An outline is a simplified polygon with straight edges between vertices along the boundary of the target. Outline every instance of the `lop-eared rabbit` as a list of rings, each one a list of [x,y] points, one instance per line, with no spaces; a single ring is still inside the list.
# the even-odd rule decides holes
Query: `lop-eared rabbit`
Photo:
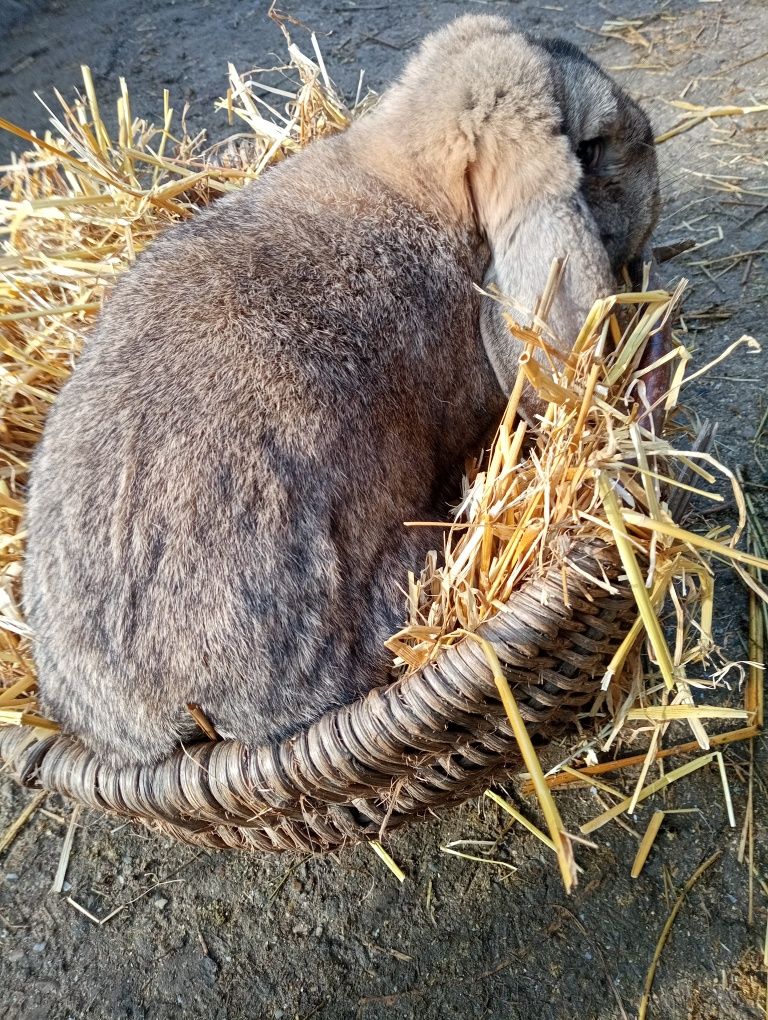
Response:
[[[406,572],[420,569],[436,532],[403,527],[406,520],[446,519],[465,462],[496,426],[515,378],[519,349],[491,301],[483,310],[476,284],[493,282],[525,309],[534,307],[554,256],[567,256],[567,270],[549,319],[555,333],[571,343],[593,300],[614,290],[616,268],[642,251],[654,224],[658,201],[657,169],[648,119],[623,91],[576,48],[564,42],[530,39],[496,17],[467,16],[429,37],[373,111],[339,135],[317,142],[255,182],[158,238],[117,285],[50,415],[32,468],[24,601],[32,627],[42,709],[106,760],[119,764],[156,762],[195,732],[187,704],[198,704],[220,734],[253,744],[279,740],[390,678],[390,660],[382,642],[403,623]]]

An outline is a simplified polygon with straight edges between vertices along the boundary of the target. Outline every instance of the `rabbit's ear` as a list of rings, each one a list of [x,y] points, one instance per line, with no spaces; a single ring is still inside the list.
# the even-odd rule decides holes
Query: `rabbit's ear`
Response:
[[[456,18],[441,29],[428,35],[421,43],[419,59],[427,61],[432,59],[443,63],[446,58],[457,54],[463,56],[472,45],[479,41],[486,43],[493,37],[509,37],[514,31],[510,22],[504,18],[496,15],[466,14]]]
[[[491,243],[502,243],[503,236],[512,230],[530,202],[550,198],[564,199],[577,191],[581,182],[582,172],[563,127],[561,111],[554,95],[548,56],[523,36],[512,34],[505,37],[497,36],[477,44],[478,58],[465,63],[471,75],[461,83],[465,106],[457,114],[457,126],[467,142],[465,180],[479,229]]]
[[[559,259],[565,262],[562,277],[547,317],[548,338],[553,346],[566,353],[571,349],[589,311],[595,301],[612,293],[616,285],[607,255],[588,207],[580,195],[567,199],[544,199],[528,203],[523,212],[517,211],[515,229],[505,237],[504,244],[492,244],[492,259],[485,282],[487,287],[497,290],[509,303],[484,297],[481,313],[481,331],[486,352],[504,392],[510,392],[516,378],[522,345],[510,332],[504,317],[504,311],[525,326],[532,323],[534,309],[545,288],[552,260]],[[530,392],[523,400],[522,409],[529,415],[535,412],[537,402]],[[544,363],[547,359],[539,352],[536,357]]]
[[[551,199],[565,199],[578,191],[582,176],[581,167],[561,126],[560,112],[552,95],[546,67],[536,49],[523,47],[521,52],[528,61],[527,73],[521,73],[519,63],[515,72],[498,68],[477,91],[474,107],[459,119],[459,123],[470,141],[471,157],[468,162],[465,179],[479,228],[491,243],[502,243],[504,235],[513,230],[521,215],[526,215],[528,203]]]
[[[561,195],[577,189],[582,171],[562,130],[562,116],[554,95],[550,56],[498,18],[466,17],[428,38],[405,69],[398,83],[387,91],[378,107],[351,127],[349,136],[357,140],[356,157],[422,206],[432,207],[439,215],[470,223],[490,239],[505,230],[511,215],[529,200],[538,196]]]

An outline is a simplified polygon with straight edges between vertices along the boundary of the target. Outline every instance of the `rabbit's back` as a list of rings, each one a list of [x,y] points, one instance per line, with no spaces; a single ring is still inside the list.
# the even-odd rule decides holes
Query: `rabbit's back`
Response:
[[[418,569],[436,535],[419,528],[407,534],[403,520],[435,516],[444,489],[501,409],[502,397],[481,347],[474,279],[481,278],[484,255],[462,232],[446,230],[364,172],[350,170],[346,138],[328,140],[157,240],[119,284],[50,416],[33,471],[24,595],[36,643],[42,706],[68,730],[117,760],[149,760],[166,754],[188,727],[187,703],[198,703],[222,733],[255,742],[282,737],[388,677],[383,640],[400,622],[406,569]]]

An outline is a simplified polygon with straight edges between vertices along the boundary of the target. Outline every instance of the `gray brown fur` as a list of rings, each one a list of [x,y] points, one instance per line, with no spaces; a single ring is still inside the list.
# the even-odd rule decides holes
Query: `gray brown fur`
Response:
[[[475,284],[496,280],[530,308],[553,255],[570,255],[569,273],[554,316],[564,329],[612,286],[610,261],[599,237],[619,225],[621,259],[637,253],[653,227],[657,186],[653,148],[644,148],[637,178],[623,165],[617,181],[607,181],[617,209],[590,196],[564,123],[610,90],[616,133],[646,120],[634,105],[590,63],[558,57],[496,18],[464,17],[428,39],[375,111],[340,136],[322,141],[155,241],[114,289],[74,373],[52,410],[33,466],[24,587],[44,710],[102,755],[118,763],[156,761],[194,732],[185,705],[198,703],[221,734],[254,743],[280,739],[390,677],[384,639],[403,622],[403,582],[438,538],[433,530],[403,528],[404,520],[444,518],[467,454],[474,452],[499,420],[519,351],[500,323],[495,303],[482,308]]]

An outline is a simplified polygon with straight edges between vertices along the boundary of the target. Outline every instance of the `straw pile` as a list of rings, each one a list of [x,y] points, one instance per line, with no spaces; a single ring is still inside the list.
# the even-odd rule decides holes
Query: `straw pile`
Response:
[[[408,624],[388,642],[398,666],[412,671],[491,616],[520,583],[557,563],[564,579],[582,569],[567,554],[574,540],[592,537],[616,544],[637,602],[637,618],[605,674],[601,701],[591,713],[609,721],[585,734],[571,753],[596,769],[596,754],[646,734],[646,751],[634,763],[644,763],[632,803],[646,795],[645,780],[670,725],[683,722],[691,730],[693,748],[754,735],[762,722],[761,679],[763,618],[757,603],[767,595],[757,573],[767,563],[736,548],[747,522],[747,508],[736,479],[704,450],[695,451],[676,425],[665,439],[655,434],[645,395],[652,366],[640,364],[648,340],[670,320],[682,292],[644,291],[609,298],[596,304],[565,362],[556,356],[546,329],[546,306],[558,282],[556,266],[532,329],[509,325],[526,343],[518,382],[489,455],[472,468],[463,503],[443,549],[408,586]],[[30,147],[6,172],[0,218],[0,649],[4,690],[0,694],[0,723],[57,727],[36,712],[34,671],[20,603],[24,496],[30,458],[57,390],[69,374],[110,283],[158,233],[327,132],[344,129],[353,113],[332,88],[314,40],[316,61],[309,60],[289,41],[290,69],[299,79],[296,91],[264,86],[275,101],[269,104],[231,67],[228,93],[218,106],[248,126],[229,146],[203,150],[203,138],[176,131],[167,93],[160,128],[133,119],[127,86],[121,81],[117,137],[111,136],[102,118],[89,71],[83,68],[84,95],[51,117],[54,134],[40,140],[1,120],[0,124]],[[747,677],[745,706],[724,708],[712,695],[731,665],[722,660],[712,632],[715,595],[711,557],[732,562],[751,589],[750,661],[738,667]],[[680,510],[687,497],[723,500],[715,485],[718,473],[730,482],[740,517],[734,534],[698,536],[679,527]],[[686,348],[677,342],[663,358],[672,382],[662,406],[672,420],[682,387],[712,366],[692,370]],[[533,384],[547,406],[534,429],[517,420],[516,409],[524,381]],[[731,725],[727,733],[707,734],[710,719]],[[672,608],[671,632],[658,619],[664,606]],[[757,342],[744,336],[722,355],[740,346],[755,350]],[[550,783],[571,780],[567,765]],[[611,588],[607,578],[584,579]],[[543,364],[533,357],[535,350],[545,351]]]
[[[745,568],[759,568],[763,561],[735,548],[747,524],[747,506],[736,477],[705,450],[695,450],[673,420],[666,439],[654,434],[652,412],[662,409],[647,402],[645,384],[653,374],[672,363],[671,385],[657,402],[672,420],[682,388],[740,346],[760,350],[754,338],[744,336],[713,362],[691,373],[689,352],[679,343],[655,362],[640,367],[640,355],[653,334],[664,329],[686,284],[684,280],[673,295],[656,290],[616,295],[595,304],[567,360],[560,363],[546,339],[546,325],[527,331],[508,317],[509,328],[527,345],[518,380],[487,462],[478,467],[438,566],[436,556],[419,579],[410,578],[410,623],[387,643],[405,667],[415,670],[444,645],[459,639],[500,609],[523,578],[558,565],[564,582],[581,570],[567,555],[575,540],[592,537],[616,545],[638,606],[638,617],[607,669],[602,685],[611,723],[591,745],[606,751],[629,722],[652,726],[651,748],[654,753],[669,722],[685,720],[702,749],[711,745],[703,721],[716,719],[740,722],[743,731],[758,723],[759,684],[749,691],[755,702],[741,709],[694,703],[692,687],[713,692],[730,669],[750,666],[723,661],[712,632],[715,590],[710,557],[730,559],[755,595],[765,597],[765,590]],[[691,496],[723,503],[723,494],[716,490],[717,473],[729,480],[740,519],[733,535],[714,538],[685,531],[675,521]],[[534,430],[515,416],[523,382],[529,382],[547,404]],[[658,617],[665,603],[674,607],[676,625],[671,648]],[[532,358],[536,348],[546,351],[547,369]],[[642,636],[650,654],[650,670],[642,664]],[[590,582],[613,591],[606,578],[588,577]],[[634,310],[623,331],[619,311]]]

